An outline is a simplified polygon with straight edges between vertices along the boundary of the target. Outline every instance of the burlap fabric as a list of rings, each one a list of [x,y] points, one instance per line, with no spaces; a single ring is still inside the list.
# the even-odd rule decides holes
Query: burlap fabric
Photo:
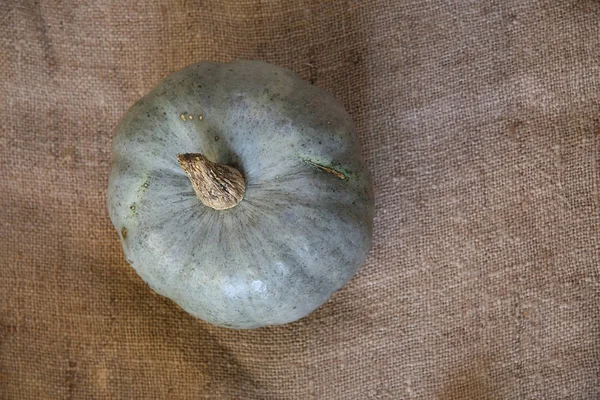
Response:
[[[256,399],[600,399],[600,3],[596,1],[468,1],[392,0],[370,1],[138,1],[0,1],[0,233],[0,399],[176,399],[193,398]],[[374,245],[368,262],[347,286],[310,317],[287,326],[250,331],[221,330],[188,316],[170,301],[153,293],[126,263],[105,207],[112,130],[128,107],[167,74],[198,60],[226,61],[236,58],[259,59],[285,66],[339,97],[356,121],[375,183],[377,203]]]

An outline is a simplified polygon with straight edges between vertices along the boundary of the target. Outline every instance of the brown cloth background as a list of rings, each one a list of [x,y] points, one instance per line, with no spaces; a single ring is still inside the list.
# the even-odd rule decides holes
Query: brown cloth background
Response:
[[[600,2],[594,0],[466,1],[462,0],[296,1],[132,1],[4,0],[0,2],[0,235],[0,399],[172,399],[195,398],[254,399],[600,399]],[[227,61],[235,58],[260,59],[284,66],[337,95],[355,119],[375,181],[377,204],[374,245],[366,266],[332,300],[309,317],[291,325],[251,331],[222,330],[190,317],[168,300],[152,293],[125,261],[105,207],[112,130],[127,108],[169,73],[199,60]]]

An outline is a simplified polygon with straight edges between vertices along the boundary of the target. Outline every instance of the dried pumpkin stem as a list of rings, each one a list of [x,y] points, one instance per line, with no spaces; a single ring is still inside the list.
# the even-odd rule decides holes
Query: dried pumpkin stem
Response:
[[[179,163],[188,176],[191,182],[197,196],[203,204],[217,210],[223,210],[231,208],[235,206],[243,199],[245,192],[245,182],[243,177],[238,170],[230,166],[211,162],[206,157],[201,154],[195,153],[178,154],[178,159]]]

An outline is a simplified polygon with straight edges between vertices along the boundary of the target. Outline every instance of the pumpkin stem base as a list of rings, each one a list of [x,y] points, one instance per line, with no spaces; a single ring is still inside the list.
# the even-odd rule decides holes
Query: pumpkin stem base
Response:
[[[177,155],[179,164],[189,177],[197,197],[205,205],[217,210],[226,210],[234,207],[243,199],[245,192],[245,180],[238,170],[230,166],[211,162],[204,155],[197,153],[186,153]]]

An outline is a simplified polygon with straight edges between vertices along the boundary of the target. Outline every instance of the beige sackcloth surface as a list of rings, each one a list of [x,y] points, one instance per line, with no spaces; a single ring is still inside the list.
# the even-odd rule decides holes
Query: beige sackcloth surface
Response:
[[[2,0],[0,10],[0,399],[600,399],[600,2],[593,0],[466,1],[462,0],[296,1],[136,1]],[[200,60],[227,61],[238,58],[263,60],[289,68],[340,98],[355,120],[375,184],[376,204],[374,244],[367,262],[353,280],[315,313],[294,324],[251,331],[218,329],[186,314],[172,302],[153,293],[126,262],[105,208],[112,131],[126,109],[168,74]]]

